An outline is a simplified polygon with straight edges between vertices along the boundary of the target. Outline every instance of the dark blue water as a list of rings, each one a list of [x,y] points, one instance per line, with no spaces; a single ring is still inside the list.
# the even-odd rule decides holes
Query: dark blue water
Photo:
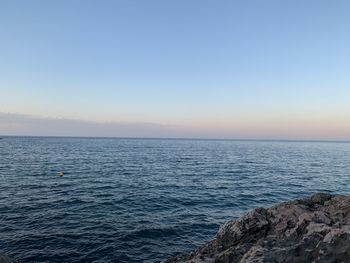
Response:
[[[7,138],[0,141],[0,250],[26,262],[159,262],[178,253],[194,249],[213,237],[222,222],[238,216],[243,212],[258,206],[269,206],[278,202],[301,197],[319,191],[350,194],[350,143],[238,141],[106,139],[50,138]],[[62,177],[57,176],[60,171],[67,173]]]

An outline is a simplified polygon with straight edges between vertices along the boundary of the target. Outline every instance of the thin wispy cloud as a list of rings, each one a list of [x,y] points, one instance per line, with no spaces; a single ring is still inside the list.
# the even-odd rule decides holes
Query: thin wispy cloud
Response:
[[[63,118],[42,117],[38,116],[14,113],[0,113],[0,135],[37,136],[62,136],[105,137],[176,138],[210,138],[233,139],[304,139],[349,140],[350,128],[350,124],[346,123],[342,120],[338,120],[334,121],[335,117],[328,120],[322,119],[295,118],[289,117],[288,120],[268,118],[259,120],[234,120],[222,122],[186,125],[139,122],[102,122]]]
[[[175,132],[179,127],[171,125],[152,123],[128,123],[106,122],[102,122],[78,120],[61,118],[55,118],[41,117],[15,113],[0,113],[0,133],[4,135],[20,135],[43,136],[90,136],[113,137],[156,137],[181,136],[181,132]]]

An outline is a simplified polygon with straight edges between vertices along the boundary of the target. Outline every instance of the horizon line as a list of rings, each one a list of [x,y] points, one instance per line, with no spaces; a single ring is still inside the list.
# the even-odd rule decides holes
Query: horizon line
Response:
[[[55,138],[70,139],[68,138],[75,139],[115,139],[138,140],[187,140],[210,141],[235,141],[270,142],[313,142],[318,143],[316,142],[333,143],[350,143],[350,140],[322,139],[280,139],[274,138],[270,139],[256,138],[217,138],[195,137],[144,137],[112,136],[66,136],[44,135],[0,135],[0,139],[7,138],[22,138],[26,137],[35,138]]]

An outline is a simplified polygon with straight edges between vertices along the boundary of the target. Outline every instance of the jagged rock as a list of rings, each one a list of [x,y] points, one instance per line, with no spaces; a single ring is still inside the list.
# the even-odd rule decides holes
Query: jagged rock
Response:
[[[187,255],[178,256],[166,261],[166,263],[253,263],[282,262],[286,263],[297,262],[303,263],[318,262],[350,262],[350,197],[323,193],[318,193],[309,198],[279,204],[268,209],[258,208],[238,219],[227,222],[218,231],[216,238],[198,250]]]

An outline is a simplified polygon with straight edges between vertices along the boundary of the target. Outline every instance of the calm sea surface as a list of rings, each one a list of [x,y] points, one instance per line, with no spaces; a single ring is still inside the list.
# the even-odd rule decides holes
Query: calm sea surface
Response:
[[[317,191],[350,194],[350,143],[294,142],[189,140],[95,139],[71,138],[23,138],[8,137],[0,140],[0,251],[4,251],[24,262],[159,262],[178,253],[194,249],[212,238],[222,223],[258,206],[269,206],[278,202],[309,195]],[[60,171],[66,172],[62,178],[57,175]]]

